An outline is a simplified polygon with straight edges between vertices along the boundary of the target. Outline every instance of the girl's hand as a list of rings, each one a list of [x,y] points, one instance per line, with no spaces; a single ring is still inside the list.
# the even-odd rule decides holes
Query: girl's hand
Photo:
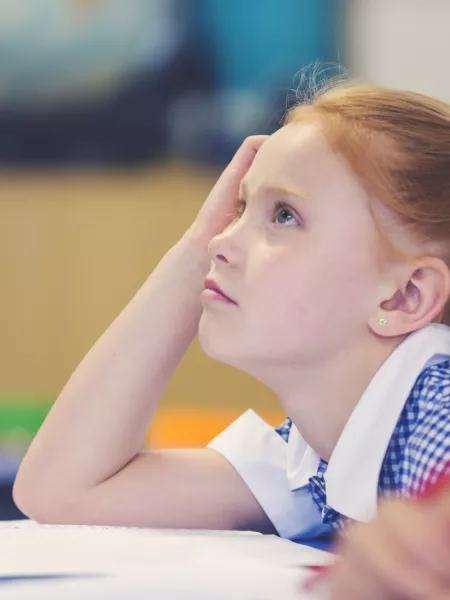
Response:
[[[425,500],[388,500],[381,508],[377,521],[369,525],[357,524],[350,528],[348,539],[342,542],[341,552],[342,557],[330,571],[331,596],[332,600],[420,600],[450,600],[450,488],[448,485],[436,494]]]
[[[204,203],[195,220],[188,232],[195,239],[199,239],[207,243],[226,228],[234,218],[234,213],[239,194],[240,183],[250,167],[260,147],[269,136],[265,135],[260,135],[247,138],[240,147],[220,177]]]

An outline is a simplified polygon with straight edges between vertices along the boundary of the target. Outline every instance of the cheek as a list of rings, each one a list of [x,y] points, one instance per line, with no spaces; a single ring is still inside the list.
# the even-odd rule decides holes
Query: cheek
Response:
[[[286,332],[295,325],[316,325],[324,320],[324,314],[329,320],[348,312],[355,318],[360,311],[362,317],[369,308],[372,290],[376,279],[376,269],[369,257],[361,254],[354,254],[347,248],[342,252],[315,252],[312,259],[278,260],[253,271],[254,277],[248,288],[252,290],[252,297],[249,306],[253,308],[253,318],[263,324],[266,318],[266,324],[281,328]]]
[[[259,265],[253,264],[248,270],[249,276],[246,283],[246,287],[249,293],[246,297],[247,302],[245,308],[246,318],[255,330],[266,336],[271,332],[275,335],[286,335],[295,323],[299,323],[304,308],[309,302],[308,288],[310,287],[310,282],[306,281],[307,269],[298,260],[292,261],[292,255],[287,256],[279,255],[263,262]]]
[[[377,270],[372,260],[357,253],[352,253],[348,250],[340,258],[338,253],[320,266],[318,261],[316,269],[312,269],[309,274],[308,282],[310,286],[309,302],[313,313],[321,312],[322,318],[325,316],[328,323],[332,320],[336,323],[336,330],[341,329],[339,322],[343,327],[353,329],[353,325],[359,329],[360,324],[366,321],[373,307],[373,301],[377,277]]]

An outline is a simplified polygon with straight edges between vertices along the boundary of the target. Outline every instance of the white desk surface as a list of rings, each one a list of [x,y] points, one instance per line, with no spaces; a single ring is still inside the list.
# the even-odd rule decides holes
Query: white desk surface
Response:
[[[218,600],[222,599],[291,600],[301,598],[296,590],[301,579],[309,575],[308,565],[324,565],[334,560],[331,554],[273,536],[263,536],[255,533],[143,529],[137,528],[39,525],[32,521],[0,521],[0,595],[3,600],[119,600]]]

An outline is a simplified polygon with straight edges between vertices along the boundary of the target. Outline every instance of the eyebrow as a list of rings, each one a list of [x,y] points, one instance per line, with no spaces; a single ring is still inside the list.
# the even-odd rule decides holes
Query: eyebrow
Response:
[[[291,190],[282,186],[274,185],[270,185],[266,187],[265,186],[264,191],[275,193],[286,196],[290,196],[305,200],[310,200],[310,196],[302,190]],[[247,198],[249,196],[249,192],[248,183],[243,179],[240,186],[240,194],[243,198]]]

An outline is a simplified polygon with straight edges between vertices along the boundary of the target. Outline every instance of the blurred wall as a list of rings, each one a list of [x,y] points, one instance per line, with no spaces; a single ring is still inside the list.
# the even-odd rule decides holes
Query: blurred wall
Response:
[[[450,103],[450,79],[449,74],[450,40],[449,30],[450,18],[450,0],[347,0],[348,15],[347,20],[347,46],[349,71],[351,75],[365,81],[402,89],[407,89],[435,96]]]

